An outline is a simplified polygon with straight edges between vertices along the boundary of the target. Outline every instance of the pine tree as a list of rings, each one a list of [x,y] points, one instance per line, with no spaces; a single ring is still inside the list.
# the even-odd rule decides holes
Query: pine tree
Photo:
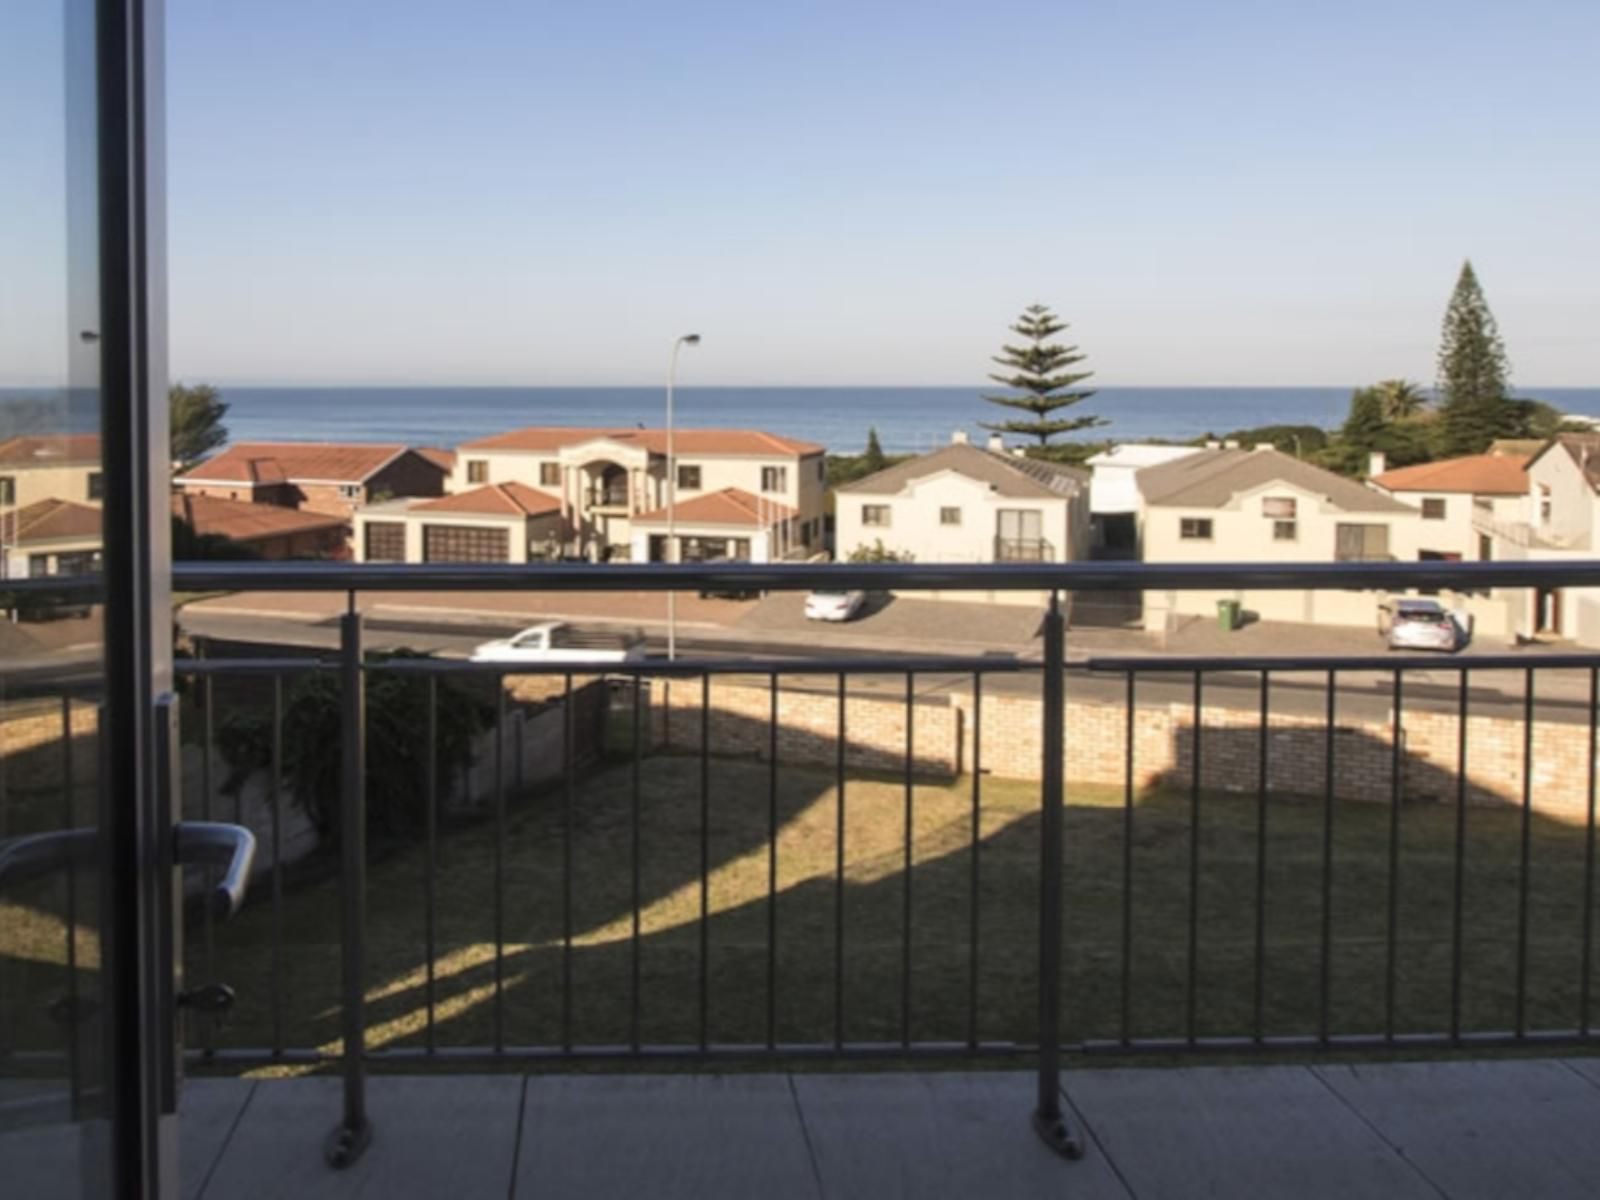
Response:
[[[870,473],[874,473],[883,469],[888,464],[880,442],[875,426],[869,429],[869,435],[865,451],[863,455],[863,466]]]
[[[1463,266],[1445,315],[1438,361],[1438,391],[1441,398],[1441,450],[1449,456],[1482,453],[1496,437],[1508,436],[1518,422],[1517,408],[1508,395],[1509,364],[1498,329],[1469,260]]]
[[[1339,434],[1342,445],[1350,451],[1365,454],[1380,448],[1387,428],[1382,393],[1376,387],[1358,389],[1353,393],[1348,414]]]
[[[1006,344],[992,360],[1006,369],[1008,373],[992,373],[989,378],[1022,394],[1018,395],[984,395],[986,401],[1032,414],[1032,420],[1016,418],[994,423],[980,423],[987,429],[1036,437],[1041,447],[1049,444],[1050,437],[1107,423],[1096,416],[1052,417],[1053,413],[1083,401],[1095,393],[1091,390],[1073,390],[1077,384],[1092,376],[1092,371],[1075,372],[1069,369],[1086,359],[1076,346],[1057,344],[1049,340],[1067,328],[1046,306],[1037,304],[1029,306],[1010,329],[1028,343],[1020,346]]]
[[[169,418],[172,460],[183,466],[188,466],[205,457],[227,441],[228,434],[223,422],[229,407],[216,388],[208,384],[185,385],[180,383],[169,388]]]

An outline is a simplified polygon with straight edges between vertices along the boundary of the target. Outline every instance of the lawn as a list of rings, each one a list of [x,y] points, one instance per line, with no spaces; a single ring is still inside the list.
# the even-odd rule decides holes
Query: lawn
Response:
[[[913,794],[909,989],[903,990],[905,788],[898,780],[853,777],[846,785],[843,980],[836,976],[836,795],[831,774],[797,767],[777,771],[776,902],[768,904],[769,769],[762,763],[714,759],[708,766],[707,1034],[713,1042],[764,1042],[768,1035],[768,924],[778,929],[771,1031],[778,1042],[898,1041],[907,993],[912,1040],[1033,1040],[1036,1028],[1038,785],[982,780],[976,1011],[972,1006],[972,780],[918,783]],[[496,841],[492,820],[455,828],[441,839],[437,885],[436,1039],[439,1046],[478,1046],[521,1045],[695,1043],[700,1036],[700,760],[657,756],[642,762],[638,811],[640,891],[637,1028],[633,1022],[631,764],[612,765],[583,778],[573,795],[571,1008],[563,1002],[562,877],[566,798],[561,788],[514,799],[503,844],[503,989],[496,1003],[494,956]],[[333,877],[313,870],[286,890],[279,928],[264,879],[244,914],[216,931],[215,962],[208,964],[201,927],[190,923],[189,982],[222,979],[237,988],[239,1005],[214,1042],[223,1047],[335,1047],[338,1037],[338,895]],[[1069,1041],[1117,1037],[1121,1031],[1124,814],[1119,790],[1072,788],[1066,825],[1065,1035]],[[1187,1028],[1189,796],[1158,791],[1140,797],[1133,814],[1130,1032],[1136,1037],[1181,1036]],[[1256,800],[1211,794],[1201,798],[1196,1031],[1202,1035],[1249,1035],[1255,1027]],[[1267,805],[1265,1033],[1316,1033],[1321,952],[1322,805],[1315,801],[1274,797]],[[1385,1013],[1390,812],[1384,804],[1342,803],[1334,811],[1330,1028],[1335,1034],[1382,1031]],[[1454,812],[1449,807],[1408,806],[1402,811],[1394,1024],[1400,1032],[1449,1028]],[[1515,1020],[1519,813],[1512,809],[1469,809],[1464,898],[1464,1029],[1507,1029]],[[377,1047],[422,1046],[425,1034],[425,847],[418,843],[383,848],[371,867],[367,961],[371,1044]],[[1529,1029],[1573,1027],[1578,1021],[1584,829],[1535,818],[1532,828],[1526,1021]],[[60,927],[39,898],[0,916],[0,932],[37,982],[60,955]],[[273,986],[274,939],[281,936],[281,969]]]

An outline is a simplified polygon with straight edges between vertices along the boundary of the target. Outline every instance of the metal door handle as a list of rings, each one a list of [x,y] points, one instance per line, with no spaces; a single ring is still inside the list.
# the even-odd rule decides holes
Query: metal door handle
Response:
[[[97,832],[93,829],[71,829],[20,837],[0,842],[0,891],[65,869],[69,866],[91,863],[97,848]]]
[[[180,864],[191,863],[226,864],[225,873],[213,892],[212,902],[215,913],[224,920],[236,914],[243,903],[256,850],[256,839],[251,831],[241,825],[214,822],[180,821],[174,825],[174,861]]]

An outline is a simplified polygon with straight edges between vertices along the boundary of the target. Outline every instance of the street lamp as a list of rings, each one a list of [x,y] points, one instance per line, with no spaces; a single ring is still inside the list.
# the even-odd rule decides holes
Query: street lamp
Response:
[[[677,472],[675,455],[673,394],[678,355],[682,346],[698,346],[701,335],[689,334],[678,337],[673,344],[670,356],[666,390],[667,524],[667,531],[665,552],[668,563],[679,561],[675,532],[675,509]],[[669,587],[667,594],[668,618],[668,661],[676,658],[675,621],[675,592]]]

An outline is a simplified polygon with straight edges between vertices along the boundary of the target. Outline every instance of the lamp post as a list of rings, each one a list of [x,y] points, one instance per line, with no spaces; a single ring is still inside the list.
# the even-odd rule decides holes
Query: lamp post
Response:
[[[665,553],[668,562],[678,561],[675,531],[676,467],[674,432],[674,408],[673,404],[675,377],[679,351],[684,345],[695,346],[700,343],[700,334],[687,334],[679,337],[674,341],[670,355],[666,389],[667,529]],[[675,620],[675,591],[669,588],[667,592],[668,622],[668,661],[676,658]]]

